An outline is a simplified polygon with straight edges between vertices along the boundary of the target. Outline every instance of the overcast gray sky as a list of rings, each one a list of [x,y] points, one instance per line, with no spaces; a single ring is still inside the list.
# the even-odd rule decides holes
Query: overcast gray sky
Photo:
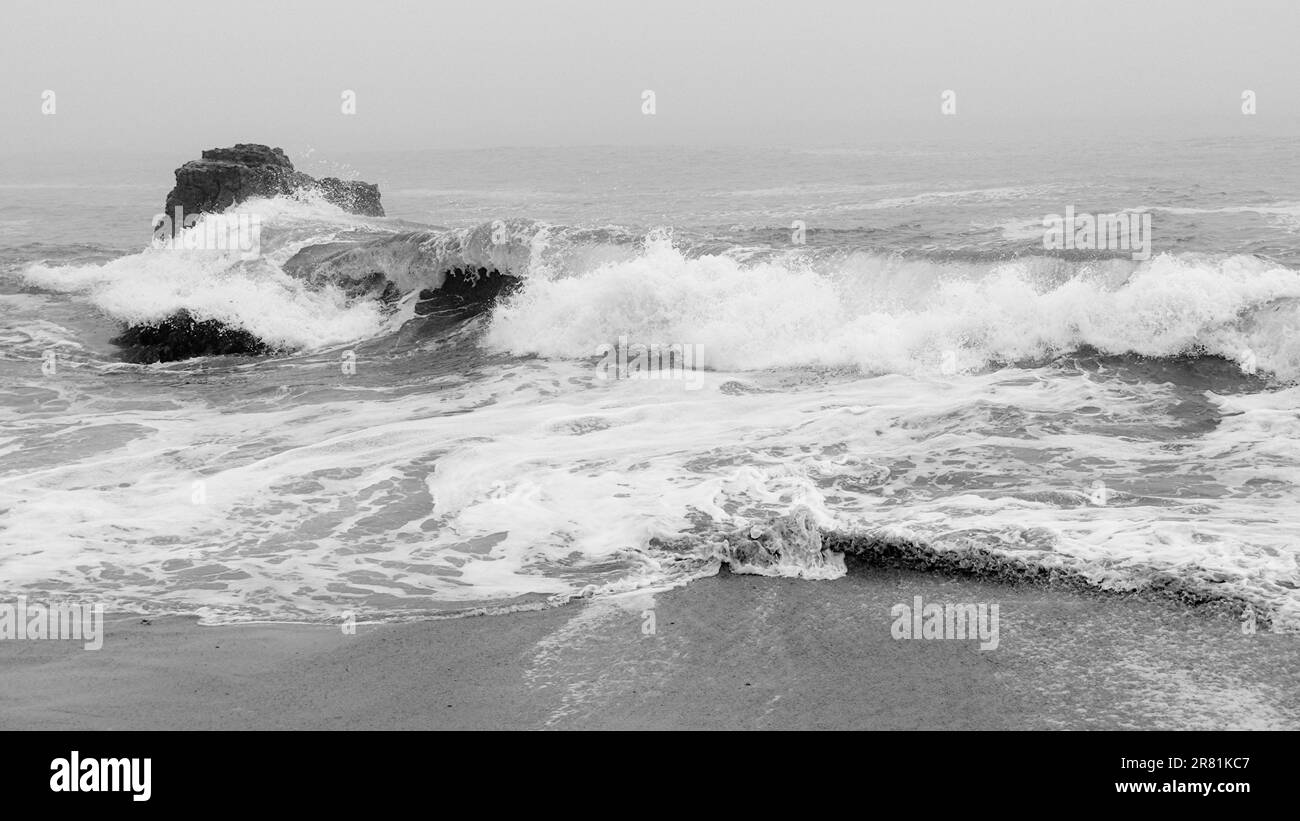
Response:
[[[0,21],[0,151],[113,149],[180,150],[249,141],[341,151],[506,145],[763,143],[812,145],[955,136],[1062,135],[1077,132],[1154,135],[1300,132],[1300,3],[1293,0],[1065,2],[1042,0],[866,0],[769,2],[720,0],[520,2],[514,0],[310,2],[86,2],[6,0]],[[957,116],[941,116],[941,92],[956,91]],[[1243,119],[1241,93],[1255,91],[1258,115]],[[341,92],[356,92],[356,115],[341,114]],[[42,92],[55,91],[56,114],[42,115]],[[656,114],[642,115],[644,89],[656,93]]]

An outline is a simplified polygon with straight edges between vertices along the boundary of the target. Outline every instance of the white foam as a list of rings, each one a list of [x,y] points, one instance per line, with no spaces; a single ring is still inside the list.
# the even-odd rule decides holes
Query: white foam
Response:
[[[279,267],[302,245],[330,240],[340,231],[372,225],[376,218],[355,217],[320,199],[251,199],[233,210],[263,219],[260,258],[243,260],[239,251],[150,248],[100,264],[53,265],[46,263],[31,263],[19,272],[25,284],[57,292],[81,294],[108,317],[128,325],[156,323],[184,309],[199,320],[214,320],[248,331],[273,346],[300,349],[312,349],[365,338],[380,332],[383,316],[378,304],[370,300],[350,300],[342,290],[329,284],[318,288],[288,275]],[[202,221],[190,231],[203,231]]]
[[[95,307],[114,319],[129,324],[156,323],[184,309],[200,320],[216,320],[248,331],[273,346],[311,349],[368,337],[380,330],[382,315],[376,302],[350,301],[342,291],[329,285],[316,290],[264,262],[241,264],[236,254],[210,251],[170,251],[153,249],[98,265],[51,266],[39,263],[28,266],[23,273],[26,283],[51,290],[84,294]]]
[[[1206,352],[1237,360],[1245,350],[1253,351],[1258,368],[1291,380],[1300,376],[1300,343],[1273,325],[1300,321],[1294,300],[1300,296],[1300,273],[1249,256],[1214,259],[1160,255],[1140,265],[1120,260],[1079,267],[1067,278],[1052,275],[1041,260],[1019,260],[995,264],[949,264],[858,256],[834,272],[815,272],[791,259],[744,264],[727,255],[688,257],[662,236],[652,236],[640,257],[602,264],[584,275],[534,281],[495,314],[487,344],[498,350],[563,358],[586,358],[623,335],[634,342],[703,345],[708,366],[733,371],[795,366],[856,367],[867,373],[935,373],[947,355],[960,372],[1025,359],[1040,359],[1090,345],[1106,353],[1163,356]]]
[[[240,390],[218,403],[197,389],[179,393],[140,381],[130,397],[72,396],[33,415],[12,415],[0,448],[0,576],[20,590],[58,583],[65,592],[117,597],[126,606],[205,612],[211,618],[335,618],[342,610],[417,611],[532,594],[565,596],[587,589],[626,590],[707,571],[711,557],[655,548],[655,540],[715,534],[806,508],[819,526],[914,535],[943,548],[975,544],[1087,571],[1098,583],[1122,588],[1155,571],[1205,575],[1300,625],[1300,526],[1280,513],[1297,507],[1295,391],[1208,399],[1226,415],[1211,432],[1188,434],[1170,409],[1194,398],[1182,388],[1037,369],[970,373],[988,362],[1092,345],[1107,351],[1169,355],[1196,346],[1227,353],[1249,344],[1262,367],[1295,374],[1300,367],[1290,335],[1300,283],[1295,273],[1251,258],[1159,257],[1146,264],[1110,263],[1065,272],[1034,262],[962,266],[858,256],[820,273],[787,258],[745,265],[725,256],[692,258],[654,237],[641,255],[538,276],[492,319],[487,346],[555,358],[493,365],[471,379],[454,374],[369,388],[348,383],[335,364],[306,376],[322,393],[310,402],[270,398],[280,368],[312,368],[303,360],[239,372]],[[376,332],[381,320],[370,303],[348,304],[333,291],[308,289],[267,261],[241,265],[219,255],[155,250],[100,265],[27,268],[29,283],[82,294],[118,318],[144,322],[184,307],[203,317],[226,318],[297,346],[319,345]],[[693,391],[683,381],[601,380],[587,358],[620,335],[667,343],[702,344],[710,368]],[[884,375],[806,373],[808,364],[854,367]],[[1104,505],[1091,503],[1088,489],[1101,480],[1113,495]],[[939,368],[945,345],[957,352],[955,374]]]

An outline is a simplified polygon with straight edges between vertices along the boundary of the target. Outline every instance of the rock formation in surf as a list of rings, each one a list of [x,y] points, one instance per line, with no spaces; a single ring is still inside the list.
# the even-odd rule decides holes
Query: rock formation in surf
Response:
[[[391,310],[413,283],[428,281],[441,269],[438,287],[420,290],[414,312],[421,320],[418,333],[434,334],[481,314],[520,285],[520,280],[507,272],[504,266],[457,265],[444,258],[442,246],[428,247],[428,232],[408,232],[392,235],[358,231],[348,238],[306,245],[281,265],[283,271],[312,287],[332,286],[341,290],[348,300],[375,299]],[[186,217],[222,211],[251,197],[276,197],[311,191],[353,213],[383,216],[377,185],[360,182],[345,182],[332,177],[319,180],[297,171],[281,149],[255,144],[238,144],[232,147],[204,151],[200,160],[188,162],[175,172],[176,184],[166,199],[166,216],[174,219],[178,207]],[[205,356],[266,354],[272,347],[247,330],[182,310],[157,321],[128,326],[115,340],[127,361],[147,363]]]
[[[327,177],[319,180],[295,169],[283,150],[258,144],[237,144],[233,147],[204,150],[200,159],[187,162],[175,171],[175,186],[166,197],[165,216],[174,218],[179,207],[185,216],[219,212],[253,197],[271,197],[313,192],[348,212],[371,216],[385,216],[377,184]],[[156,323],[131,325],[113,341],[124,349],[123,359],[134,362],[172,361],[201,356],[266,353],[269,346],[249,332],[209,319],[197,319],[185,310]]]
[[[331,176],[318,180],[305,173],[297,171],[282,149],[258,144],[238,144],[232,147],[204,150],[201,159],[189,161],[175,171],[176,184],[166,198],[165,213],[171,217],[179,205],[188,214],[218,212],[252,197],[271,197],[306,192],[318,192],[327,201],[349,212],[369,216],[385,216],[377,185],[359,181],[345,181]]]
[[[126,361],[146,364],[161,361],[175,361],[197,357],[235,354],[252,355],[266,353],[269,347],[252,334],[244,330],[229,327],[215,320],[195,320],[187,311],[183,310],[154,325],[137,325],[129,327],[112,342],[126,349],[123,357]]]
[[[437,289],[423,289],[419,294],[415,310],[416,316],[427,316],[436,312],[450,312],[463,317],[473,316],[490,308],[494,301],[513,292],[521,284],[517,278],[483,267],[475,269],[457,267],[447,272],[442,286]]]

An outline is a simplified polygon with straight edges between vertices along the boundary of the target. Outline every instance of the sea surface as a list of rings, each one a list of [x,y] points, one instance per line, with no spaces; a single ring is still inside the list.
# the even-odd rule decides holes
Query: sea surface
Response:
[[[974,547],[1078,574],[1102,589],[1131,590],[1175,579],[1203,592],[1247,601],[1278,630],[1300,630],[1300,164],[1293,139],[1126,141],[851,146],[831,148],[588,148],[370,153],[328,158],[309,146],[283,146],[301,171],[379,182],[388,217],[358,217],[313,199],[252,200],[235,209],[259,218],[261,255],[151,247],[151,228],[179,165],[210,145],[158,155],[17,155],[0,158],[0,595],[93,599],[125,612],[199,614],[206,622],[400,620],[681,583],[716,572],[726,554],[719,537],[796,512],[825,530],[954,550]],[[134,365],[112,341],[127,326],[158,322],[182,310],[254,334],[270,353]],[[1044,249],[1045,217],[1133,212],[1150,217],[1150,249]],[[457,269],[508,271],[518,288],[460,311],[421,312],[419,305]],[[621,341],[691,350],[690,368],[617,373],[603,354]],[[845,571],[834,557],[741,568],[823,583]],[[289,261],[322,242],[338,252],[305,265]]]

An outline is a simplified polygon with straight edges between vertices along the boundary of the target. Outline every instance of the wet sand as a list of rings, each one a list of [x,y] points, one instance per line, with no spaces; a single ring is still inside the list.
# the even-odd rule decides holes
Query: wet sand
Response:
[[[549,610],[393,625],[360,625],[348,636],[336,625],[247,625],[204,627],[189,619],[109,618],[102,650],[85,652],[78,641],[0,641],[0,729],[999,729],[1300,729],[1300,636],[1243,632],[1236,619],[1170,603],[863,566],[851,560],[849,576],[827,583],[724,574],[676,589],[579,603]],[[930,602],[999,604],[999,646],[982,652],[975,640],[895,640],[891,608],[918,595]]]

